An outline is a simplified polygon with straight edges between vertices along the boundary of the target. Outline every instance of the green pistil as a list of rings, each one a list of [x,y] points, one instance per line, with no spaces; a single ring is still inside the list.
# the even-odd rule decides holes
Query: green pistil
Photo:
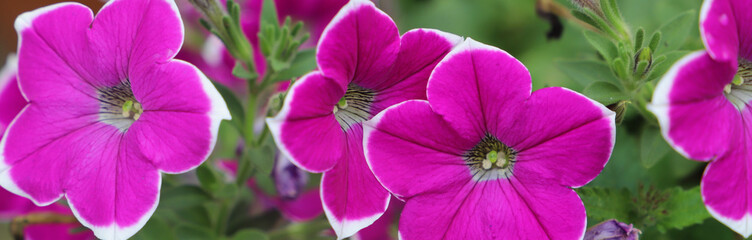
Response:
[[[486,155],[486,159],[490,161],[490,163],[495,164],[497,162],[498,158],[498,153],[495,151],[491,151]]]
[[[127,118],[131,118],[131,116],[134,120],[138,120],[143,112],[143,109],[140,103],[132,101],[133,100],[128,100],[123,104],[122,109],[122,115]]]
[[[337,106],[341,109],[343,109],[347,107],[348,105],[346,100],[344,96],[338,101]]]

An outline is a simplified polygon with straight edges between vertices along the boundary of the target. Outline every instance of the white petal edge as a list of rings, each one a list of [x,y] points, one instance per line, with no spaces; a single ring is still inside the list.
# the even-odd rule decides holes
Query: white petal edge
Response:
[[[392,190],[385,185],[383,183],[379,176],[373,171],[372,162],[373,161],[370,155],[370,139],[373,132],[375,132],[384,115],[393,110],[407,103],[416,102],[428,105],[430,107],[429,101],[425,100],[408,100],[388,107],[380,112],[369,120],[362,123],[364,134],[363,141],[364,153],[365,159],[370,171],[372,172],[379,183],[382,187],[388,191],[397,198],[404,201],[404,196],[393,192]]]
[[[567,88],[561,87],[553,87],[558,88],[572,93],[585,99],[591,102],[595,107],[600,109],[603,115],[602,117],[609,119],[611,139],[610,146],[609,154],[607,160],[602,167],[604,168],[609,161],[611,157],[615,145],[616,137],[616,130],[615,121],[616,113],[612,111],[602,104],[589,98],[586,96],[580,93]],[[594,176],[582,185],[576,186],[570,186],[573,188],[578,188],[586,185],[597,177],[600,173]]]
[[[439,30],[430,28],[418,28],[407,31],[402,36],[412,32],[428,32],[433,33],[443,38],[454,47],[458,46],[460,44],[464,41],[464,38],[458,35],[457,35]]]
[[[383,210],[376,214],[356,220],[345,220],[343,221],[336,219],[331,211],[328,207],[324,199],[325,186],[323,183],[327,175],[328,174],[324,173],[321,178],[320,195],[321,200],[324,211],[331,226],[337,236],[337,240],[341,240],[352,236],[364,228],[368,227],[381,217],[385,213],[387,209],[391,199],[391,195],[387,194],[384,207],[382,208]]]
[[[185,29],[183,21],[178,7],[175,0],[155,0],[158,1],[163,1],[169,4],[173,13],[178,20],[180,28],[181,41],[177,49],[181,50],[185,40]],[[120,1],[127,1],[125,0],[101,0],[106,3],[102,6],[98,12],[98,14],[102,12],[106,9],[112,6],[113,3]],[[167,59],[173,59],[179,53],[176,51],[171,54]]]
[[[225,51],[224,44],[220,38],[215,35],[210,35],[206,40],[203,47],[202,46],[201,56],[206,62],[209,66],[216,67],[223,63],[222,62],[223,51]]]
[[[447,62],[458,54],[466,52],[470,52],[478,50],[492,51],[499,52],[508,56],[516,61],[519,65],[523,67],[528,74],[530,80],[531,78],[530,73],[526,66],[516,58],[507,52],[499,48],[475,41],[473,38],[467,37],[464,41],[455,47],[439,62],[431,73],[428,80],[427,89],[430,89],[433,81],[436,70],[442,67]],[[430,91],[427,91],[427,97],[430,102],[431,96]],[[531,80],[528,89],[532,92],[532,82]]]
[[[327,25],[322,33],[318,43],[316,49],[319,49],[321,44],[331,30],[334,26],[339,24],[346,16],[358,10],[363,7],[367,7],[369,6],[375,8],[376,12],[381,14],[389,19],[393,21],[391,17],[381,10],[374,5],[374,3],[368,0],[350,0],[347,4],[343,6]]]
[[[694,159],[684,150],[682,146],[677,145],[674,140],[670,137],[669,132],[671,125],[669,113],[670,109],[670,104],[669,96],[679,71],[682,69],[688,64],[705,54],[705,51],[695,51],[683,57],[672,66],[665,75],[661,78],[656,87],[653,94],[651,103],[647,104],[647,109],[655,115],[661,128],[661,132],[665,140],[680,154],[687,158]]]
[[[320,171],[315,171],[302,165],[300,162],[291,155],[286,146],[282,140],[282,125],[286,120],[289,114],[291,107],[291,103],[295,97],[298,87],[315,75],[322,75],[322,73],[318,71],[313,71],[303,76],[292,85],[285,97],[283,105],[280,111],[276,116],[266,119],[267,125],[279,151],[295,165],[303,170],[314,173],[321,173],[329,170],[334,167]]]
[[[706,208],[711,216],[729,228],[743,236],[745,239],[752,235],[752,215],[748,211],[741,219],[737,220],[732,219],[724,216],[716,211],[711,207],[705,204]],[[707,167],[706,167],[702,177],[705,178],[711,165],[709,163]],[[701,181],[700,187],[702,191],[704,187],[704,181]],[[705,196],[701,190],[701,194],[704,204],[705,202]]]
[[[204,157],[202,163],[211,155],[216,144],[218,136],[218,132],[220,125],[223,120],[231,120],[231,115],[225,101],[214,85],[212,83],[197,67],[185,61],[177,59],[171,60],[171,64],[176,64],[174,63],[183,64],[189,66],[193,69],[198,76],[204,93],[209,97],[211,108],[207,114],[210,119],[210,132],[212,134],[208,152]],[[192,170],[198,167],[201,164],[199,164],[192,167],[173,172],[161,170],[160,171],[164,173],[175,174],[181,174]]]
[[[157,192],[156,198],[151,208],[145,213],[144,213],[136,223],[132,225],[124,227],[120,226],[115,222],[107,226],[96,226],[90,223],[80,215],[73,203],[69,200],[68,203],[72,212],[78,221],[84,226],[92,230],[96,237],[100,239],[124,240],[129,238],[136,234],[148,221],[156,210],[160,200],[160,196],[162,179],[161,174],[158,175]]]
[[[6,86],[15,75],[16,77],[18,70],[18,66],[17,57],[16,55],[11,53],[6,58],[6,62],[2,69],[0,69],[0,91],[4,90]]]

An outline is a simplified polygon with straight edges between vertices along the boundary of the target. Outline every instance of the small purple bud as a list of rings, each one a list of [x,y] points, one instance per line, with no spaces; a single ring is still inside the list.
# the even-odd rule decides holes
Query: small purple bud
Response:
[[[308,174],[304,171],[293,164],[288,158],[277,152],[275,158],[274,168],[272,172],[272,178],[274,179],[277,192],[280,197],[286,199],[294,199],[299,195],[308,182]]]
[[[615,219],[611,219],[590,227],[585,234],[584,240],[639,240],[639,234],[641,234],[640,230],[633,227],[632,224],[627,225],[627,224],[619,222]]]

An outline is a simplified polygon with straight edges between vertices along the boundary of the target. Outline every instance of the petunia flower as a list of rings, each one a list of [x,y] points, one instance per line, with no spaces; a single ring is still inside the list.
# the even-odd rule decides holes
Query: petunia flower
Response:
[[[749,106],[752,101],[752,0],[707,0],[703,4],[700,19],[701,35],[707,50],[695,52],[686,56],[675,63],[657,85],[649,109],[656,115],[661,127],[663,136],[675,150],[690,159],[709,162],[701,182],[701,191],[705,205],[712,216],[746,238],[752,234],[752,164],[752,110]]]
[[[57,218],[57,220],[62,220],[62,218],[73,218],[71,210],[64,206],[57,204],[41,207],[36,206],[33,202],[25,198],[17,196],[5,190],[0,188],[0,221],[10,221],[17,217],[36,220],[51,220],[47,223],[31,223],[23,227],[23,235],[25,239],[32,239],[49,240],[53,239],[60,240],[84,240],[95,239],[92,231],[85,231],[75,232],[81,226],[73,219],[72,223],[53,222],[51,218]]]
[[[297,189],[299,192],[293,197],[289,195],[285,195],[285,192],[279,191],[280,186],[277,182],[278,195],[269,195],[257,185],[254,179],[249,179],[246,184],[262,203],[269,208],[276,208],[286,218],[292,221],[299,222],[307,221],[318,217],[323,211],[318,188],[310,189]],[[219,162],[219,168],[233,176],[237,173],[237,162],[233,160],[224,160]],[[281,155],[276,158],[283,158]],[[289,169],[281,168],[284,171]],[[293,179],[286,179],[288,180],[297,181]],[[275,166],[275,172],[277,171]],[[277,175],[281,175],[279,172]]]
[[[5,130],[15,117],[24,107],[27,103],[20,91],[18,86],[17,77],[18,68],[17,63],[17,59],[15,55],[8,55],[5,66],[0,71],[0,140]]]
[[[100,239],[125,239],[136,233],[146,222],[157,207],[162,173],[181,173],[191,170],[203,162],[213,149],[220,121],[230,116],[223,100],[206,77],[191,64],[173,59],[183,43],[183,25],[173,0],[114,0],[108,2],[99,12],[96,18],[88,7],[75,3],[60,3],[22,14],[16,20],[15,26],[19,36],[19,87],[29,103],[12,122],[0,144],[0,185],[11,192],[28,198],[42,206],[51,204],[65,196],[76,218]]]
[[[461,41],[460,37],[434,30],[420,29],[408,31],[401,38],[395,24],[390,17],[366,0],[354,0],[345,5],[326,28],[318,44],[317,55],[318,70],[308,74],[295,83],[287,95],[280,113],[266,121],[281,152],[290,158],[293,163],[310,172],[323,173],[321,188],[322,200],[327,217],[339,239],[348,237],[377,220],[387,208],[390,196],[372,175],[364,159],[362,143],[363,136],[362,123],[389,106],[410,99],[425,99],[425,88],[429,74],[439,60]]]
[[[427,100],[411,100],[392,106],[364,124],[365,131],[364,146],[368,165],[381,184],[398,198],[406,201],[399,223],[400,239],[581,239],[586,226],[586,213],[582,202],[573,188],[585,185],[599,174],[610,157],[615,141],[615,114],[599,103],[568,89],[557,87],[544,88],[531,93],[531,77],[524,65],[503,50],[468,39],[444,58],[433,71],[428,82]]]

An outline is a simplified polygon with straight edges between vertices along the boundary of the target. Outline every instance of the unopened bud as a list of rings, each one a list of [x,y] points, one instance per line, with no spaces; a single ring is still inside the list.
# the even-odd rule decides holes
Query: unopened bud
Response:
[[[618,221],[614,219],[611,219],[598,224],[589,228],[585,233],[584,240],[638,240],[641,233],[639,229],[634,228],[632,224],[626,224]]]
[[[592,11],[602,17],[604,16],[603,12],[601,9],[600,2],[597,0],[572,0],[572,3],[580,8],[581,10],[588,9]]]
[[[272,177],[274,180],[276,189],[280,197],[288,199],[293,199],[297,197],[308,182],[308,174],[304,171],[296,166],[286,157],[277,151],[275,158],[274,168],[272,173]]]

